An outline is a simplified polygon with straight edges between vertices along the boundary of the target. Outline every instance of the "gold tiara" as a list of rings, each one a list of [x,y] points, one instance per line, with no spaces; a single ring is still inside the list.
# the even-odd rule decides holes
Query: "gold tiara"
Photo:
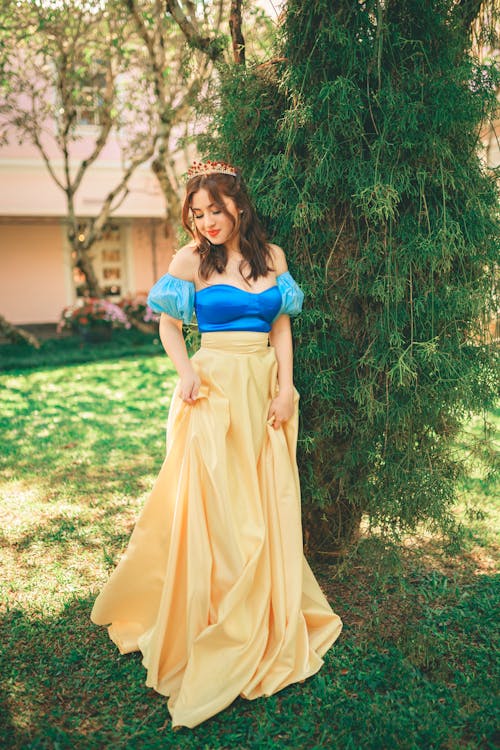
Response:
[[[206,175],[212,173],[223,173],[235,176],[237,175],[237,170],[234,166],[222,161],[214,161],[208,160],[206,163],[194,161],[187,171],[187,180],[199,175]]]

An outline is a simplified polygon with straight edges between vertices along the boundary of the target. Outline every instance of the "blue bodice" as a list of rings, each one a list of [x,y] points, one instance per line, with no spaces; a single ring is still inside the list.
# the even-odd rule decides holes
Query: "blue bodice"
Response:
[[[282,314],[296,315],[301,311],[304,296],[302,291],[288,271],[276,276],[276,284],[261,292],[250,292],[229,284],[213,284],[197,291],[193,282],[184,280],[167,273],[159,279],[149,292],[147,300],[149,306],[156,312],[163,312],[188,324],[195,310],[200,333],[223,330],[232,330],[270,332],[273,321]]]

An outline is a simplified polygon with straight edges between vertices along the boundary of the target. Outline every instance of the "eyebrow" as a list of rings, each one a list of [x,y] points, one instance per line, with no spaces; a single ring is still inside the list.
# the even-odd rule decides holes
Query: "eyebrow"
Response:
[[[194,211],[202,211],[202,209],[201,208],[191,207],[191,210]],[[213,202],[209,204],[208,207],[209,209],[212,206],[217,205]]]

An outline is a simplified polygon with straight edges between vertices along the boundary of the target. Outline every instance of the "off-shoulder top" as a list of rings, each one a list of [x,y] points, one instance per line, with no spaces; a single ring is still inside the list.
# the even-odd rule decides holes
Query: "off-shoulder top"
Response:
[[[295,315],[301,312],[304,294],[289,272],[287,271],[276,277],[276,284],[261,292],[250,292],[229,284],[213,284],[197,291],[193,282],[184,280],[167,273],[156,282],[148,294],[147,301],[152,310],[156,312],[163,312],[188,324],[195,310],[200,333],[221,330],[233,330],[269,332],[275,319],[282,314]]]

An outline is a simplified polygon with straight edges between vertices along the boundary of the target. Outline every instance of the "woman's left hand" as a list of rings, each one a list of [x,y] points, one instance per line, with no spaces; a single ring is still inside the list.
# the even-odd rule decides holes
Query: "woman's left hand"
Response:
[[[268,420],[273,419],[272,425],[275,429],[279,429],[283,422],[287,421],[292,415],[294,411],[294,392],[292,388],[291,390],[283,391],[281,389],[279,393],[271,402],[268,415]]]

